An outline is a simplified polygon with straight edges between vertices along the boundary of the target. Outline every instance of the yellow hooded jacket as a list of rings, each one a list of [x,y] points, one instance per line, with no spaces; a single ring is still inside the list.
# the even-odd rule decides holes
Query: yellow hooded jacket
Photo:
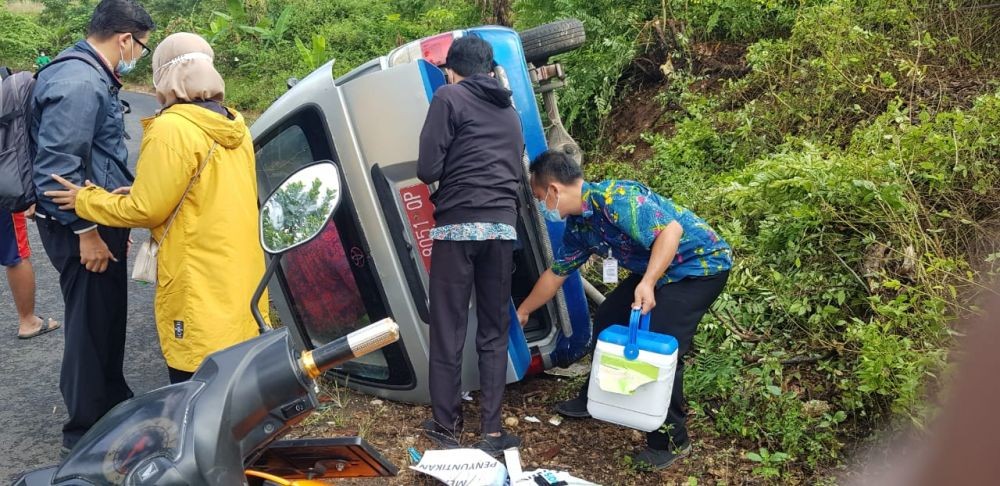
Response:
[[[129,195],[115,195],[94,186],[79,191],[76,202],[76,213],[84,219],[107,226],[151,228],[153,238],[160,242],[155,309],[155,315],[161,347],[168,366],[182,371],[193,372],[208,354],[259,335],[250,310],[252,295],[264,271],[264,255],[259,243],[258,199],[252,139],[242,116],[235,112],[233,120],[194,104],[178,104],[170,107],[157,116],[143,120],[144,133],[134,184]],[[214,142],[218,143],[201,174],[187,195],[165,239],[163,237],[167,221],[179,203],[185,190],[209,152]],[[267,294],[258,304],[263,315],[267,315]]]

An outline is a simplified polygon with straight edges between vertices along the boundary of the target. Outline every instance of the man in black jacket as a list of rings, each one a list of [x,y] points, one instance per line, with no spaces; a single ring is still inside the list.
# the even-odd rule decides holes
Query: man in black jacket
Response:
[[[430,234],[434,242],[430,275],[430,331],[429,384],[434,419],[423,424],[426,435],[441,447],[457,447],[463,424],[460,395],[462,354],[468,325],[470,295],[474,287],[478,323],[476,341],[479,361],[482,440],[476,446],[494,455],[520,444],[520,440],[502,430],[500,413],[506,376],[512,258],[517,212],[517,192],[524,173],[521,159],[524,143],[519,117],[512,105],[511,94],[492,76],[493,56],[491,45],[476,36],[457,38],[448,51],[445,70],[450,82],[434,93],[420,138],[418,177],[427,184],[440,183],[432,198],[436,226]]]
[[[77,217],[74,211],[61,209],[42,193],[63,187],[50,176],[57,174],[80,186],[87,180],[108,190],[125,191],[134,178],[128,167],[122,107],[118,95],[122,85],[120,77],[133,70],[138,60],[149,52],[146,46],[154,24],[148,13],[133,0],[102,0],[96,7],[88,27],[87,37],[59,55],[68,59],[58,60],[39,73],[33,92],[33,110],[30,129],[31,143],[34,149],[33,174],[38,199],[36,219],[40,236],[47,255],[58,272],[65,305],[65,340],[60,386],[70,419],[63,426],[64,454],[110,409],[133,395],[123,375],[127,312],[126,254],[130,230],[104,227]]]

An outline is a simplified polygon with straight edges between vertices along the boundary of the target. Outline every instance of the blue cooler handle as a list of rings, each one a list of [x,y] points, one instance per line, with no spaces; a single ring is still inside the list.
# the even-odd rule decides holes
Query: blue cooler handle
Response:
[[[637,342],[638,334],[638,330],[649,331],[651,312],[643,315],[641,309],[632,309],[630,317],[628,341],[624,349],[624,357],[630,361],[637,359],[639,352],[639,348]]]

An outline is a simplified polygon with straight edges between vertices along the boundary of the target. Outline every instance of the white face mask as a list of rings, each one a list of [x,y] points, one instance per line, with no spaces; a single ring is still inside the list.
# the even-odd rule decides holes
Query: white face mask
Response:
[[[133,71],[136,66],[139,57],[133,57],[130,61],[126,62],[124,54],[120,48],[120,53],[121,57],[116,68],[116,72],[120,75],[125,75]],[[134,37],[132,37],[132,41],[130,49],[130,54],[134,54],[134,51],[136,43]]]
[[[542,200],[542,204],[540,210],[544,218],[545,219],[550,222],[563,222],[565,219],[560,213],[558,209],[559,200],[562,195],[557,193],[557,195],[554,209],[549,209],[547,202],[549,191],[548,189],[545,198]]]
[[[188,61],[199,60],[206,60],[212,63],[213,57],[202,52],[193,52],[180,55],[168,61],[155,70],[153,74],[153,84],[155,89],[157,86],[157,81],[169,67]]]

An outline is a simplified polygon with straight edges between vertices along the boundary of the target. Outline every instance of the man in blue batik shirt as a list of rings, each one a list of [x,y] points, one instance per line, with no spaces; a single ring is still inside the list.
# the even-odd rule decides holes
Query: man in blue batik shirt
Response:
[[[602,257],[614,267],[615,262],[631,272],[607,297],[594,316],[594,337],[613,323],[628,324],[631,308],[641,308],[643,314],[651,313],[651,330],[676,337],[679,346],[677,368],[665,427],[647,434],[647,446],[632,459],[653,469],[663,469],[690,452],[683,392],[683,357],[690,350],[698,323],[723,290],[732,264],[730,248],[709,225],[690,211],[634,181],[585,182],[579,165],[561,151],[547,151],[530,167],[532,191],[548,221],[567,221],[562,247],[556,253],[553,266],[541,276],[530,294],[518,309],[518,318],[523,326],[528,316],[554,297],[568,275],[582,265],[594,254]],[[578,396],[557,405],[556,412],[568,417],[587,418],[587,386],[585,382]]]

